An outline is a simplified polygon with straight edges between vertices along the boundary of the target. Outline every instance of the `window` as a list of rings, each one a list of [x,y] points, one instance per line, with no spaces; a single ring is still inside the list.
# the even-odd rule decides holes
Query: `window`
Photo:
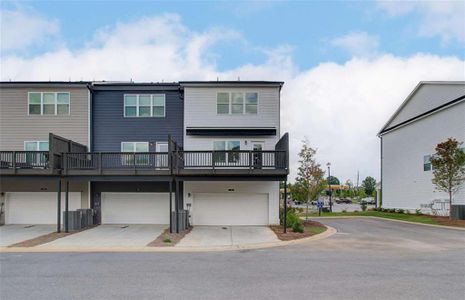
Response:
[[[42,93],[38,92],[30,92],[28,95],[28,104],[29,108],[28,111],[29,115],[70,115],[70,94],[67,92],[46,92]]]
[[[22,155],[19,160],[24,163],[26,163],[32,166],[36,167],[38,166],[43,167],[47,164],[48,160],[48,153],[38,153],[26,152],[23,157]],[[24,141],[24,151],[49,151],[49,141]]]
[[[232,101],[231,110],[232,114],[243,114],[244,100],[244,98],[243,93],[231,93]]]
[[[217,96],[217,113],[220,114],[229,114],[229,93],[218,93]]]
[[[140,94],[141,95],[124,95],[124,117],[165,117],[165,95]]]
[[[245,96],[245,113],[248,114],[257,114],[258,108],[258,93],[246,93]]]
[[[47,141],[28,141],[24,142],[24,150],[27,151],[48,151],[49,149],[49,142]]]
[[[217,94],[217,114],[233,114],[237,115],[244,114],[257,114],[258,110],[258,92],[245,92],[247,93],[239,92],[221,92]]]
[[[122,165],[145,165],[149,164],[149,154],[134,154],[137,153],[142,153],[149,152],[149,142],[121,142],[121,151],[127,153],[131,153],[135,155],[122,155]]]
[[[214,162],[219,164],[228,162],[229,163],[237,163],[239,160],[239,153],[228,153],[224,151],[239,151],[240,149],[240,141],[214,141],[213,149],[216,151],[221,151],[217,153],[216,152],[214,158]]]
[[[424,171],[431,171],[432,169],[431,159],[431,155],[425,155],[423,159],[423,163]]]

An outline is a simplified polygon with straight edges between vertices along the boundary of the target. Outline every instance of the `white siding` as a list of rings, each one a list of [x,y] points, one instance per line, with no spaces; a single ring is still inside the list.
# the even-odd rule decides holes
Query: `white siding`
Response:
[[[382,170],[382,195],[383,207],[394,208],[415,209],[435,199],[447,199],[447,194],[436,191],[431,181],[432,177],[432,171],[423,171],[423,155],[430,155],[435,153],[435,146],[451,136],[462,142],[465,142],[465,101],[458,104],[383,135],[382,140],[383,145]],[[454,196],[453,204],[465,204],[465,188]]]
[[[184,189],[184,200],[187,210],[187,203],[191,203],[191,205],[195,205],[195,194],[204,193],[216,193],[220,194],[222,193],[235,194],[242,197],[245,195],[253,195],[262,194],[268,196],[268,220],[269,224],[279,224],[279,182],[270,181],[270,182],[257,181],[252,182],[228,181],[217,181],[211,182],[185,182]],[[195,209],[193,212],[193,221],[195,225]],[[233,189],[233,192],[229,192],[228,189]],[[209,212],[214,214],[217,212],[213,211]],[[247,206],[242,208],[246,210]]]
[[[388,127],[391,127],[402,122],[426,112],[440,106],[461,96],[465,95],[465,84],[449,83],[423,83],[420,87],[398,114],[390,123]]]
[[[278,87],[260,88],[253,87],[247,88],[216,88],[186,87],[184,91],[185,95],[184,112],[184,124],[188,127],[208,127],[212,126],[223,127],[277,127],[279,136],[279,96],[280,92]],[[255,115],[250,114],[240,115],[217,115],[217,92],[258,92],[258,113]]]

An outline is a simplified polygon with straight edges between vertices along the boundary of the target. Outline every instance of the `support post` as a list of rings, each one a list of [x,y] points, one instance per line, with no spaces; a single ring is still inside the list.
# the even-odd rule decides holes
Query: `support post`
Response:
[[[284,182],[285,183],[284,190],[284,219],[283,223],[284,225],[283,232],[286,233],[287,231],[287,176],[286,179]]]
[[[176,219],[176,233],[179,233],[179,197],[179,181],[177,180],[175,180],[175,186],[176,190],[175,195],[175,211]]]
[[[68,233],[69,231],[69,194],[69,182],[67,179],[66,183],[65,198],[65,219],[64,217],[65,232]]]
[[[60,233],[61,231],[61,179],[58,179],[57,194],[57,232]]]
[[[170,233],[174,232],[173,231],[173,227],[172,212],[172,195],[173,189],[172,178],[169,183],[169,211],[170,229]]]

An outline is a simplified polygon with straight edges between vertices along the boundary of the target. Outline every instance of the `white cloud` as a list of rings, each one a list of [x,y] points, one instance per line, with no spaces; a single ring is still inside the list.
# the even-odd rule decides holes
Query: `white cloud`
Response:
[[[9,54],[2,59],[2,80],[81,80],[122,80],[149,81],[214,80],[218,77],[224,80],[235,80],[238,76],[243,80],[282,80],[286,82],[282,92],[282,132],[289,131],[291,137],[292,179],[294,178],[300,142],[306,135],[313,146],[318,148],[318,158],[322,164],[331,161],[335,175],[344,180],[350,178],[354,181],[358,169],[362,177],[369,175],[379,178],[379,145],[376,133],[397,107],[420,80],[464,80],[463,70],[465,62],[456,58],[419,54],[406,58],[384,55],[367,58],[354,58],[343,64],[328,62],[306,70],[299,70],[292,58],[292,47],[285,45],[264,51],[269,59],[259,64],[247,64],[225,71],[219,71],[211,51],[211,46],[221,41],[242,39],[239,33],[227,29],[215,28],[202,32],[192,31],[184,26],[181,19],[175,15],[163,15],[130,23],[119,24],[99,31],[93,40],[81,49],[74,51],[64,48],[28,58]]]
[[[443,43],[446,44],[454,40],[461,42],[465,41],[465,1],[411,1],[407,2],[399,1],[378,1],[378,7],[387,12],[392,16],[397,16],[409,14],[418,14],[421,19],[418,28],[418,35],[429,37],[437,36],[441,37]]]
[[[330,45],[341,48],[348,51],[351,54],[355,56],[372,56],[376,54],[378,50],[379,45],[379,41],[377,36],[370,35],[365,32],[353,32],[346,35],[332,39],[330,42]]]
[[[2,51],[17,50],[23,49],[32,45],[41,45],[49,38],[57,34],[59,30],[58,22],[55,20],[50,20],[40,15],[29,9],[21,8],[14,10],[1,10],[0,15],[1,19],[0,23],[1,31],[1,47]]]

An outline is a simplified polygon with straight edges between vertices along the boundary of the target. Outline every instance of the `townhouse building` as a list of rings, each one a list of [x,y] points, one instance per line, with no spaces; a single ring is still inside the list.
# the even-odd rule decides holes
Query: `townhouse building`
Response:
[[[57,223],[57,231],[62,227],[62,212],[82,208],[93,208],[94,224],[169,224],[171,229],[179,232],[188,221],[194,225],[266,225],[279,223],[279,182],[288,179],[288,135],[280,136],[280,93],[283,83],[259,81],[203,82],[197,81],[174,83],[113,83],[109,82],[77,83],[44,82],[40,83],[1,83],[2,128],[0,149],[2,198],[7,224]],[[4,112],[22,103],[25,122],[15,119],[10,113]],[[48,216],[39,219],[38,208]],[[43,118],[39,120],[48,125],[39,125],[37,113]],[[27,136],[29,129],[38,135]],[[32,162],[30,157],[41,157]],[[46,136],[50,146],[46,149]]]
[[[420,209],[426,213],[433,213],[433,209],[444,215],[449,208],[448,194],[436,190],[432,182],[433,174],[431,159],[437,145],[449,138],[454,138],[460,142],[465,142],[465,81],[427,81],[420,82],[386,123],[378,134],[381,140],[381,199],[383,207],[403,209],[413,211]],[[463,189],[454,195],[453,205],[464,207],[465,203],[465,190]]]
[[[1,82],[0,87],[0,159],[1,163],[0,194],[1,222],[9,224],[52,224],[56,222],[57,214],[57,197],[59,177],[52,165],[53,160],[58,158],[58,154],[52,151],[51,145],[59,146],[64,151],[79,148],[87,148],[90,141],[90,119],[89,108],[91,95],[88,88],[89,82]],[[73,182],[69,187],[69,209],[76,209],[89,207],[89,186],[87,182]]]

